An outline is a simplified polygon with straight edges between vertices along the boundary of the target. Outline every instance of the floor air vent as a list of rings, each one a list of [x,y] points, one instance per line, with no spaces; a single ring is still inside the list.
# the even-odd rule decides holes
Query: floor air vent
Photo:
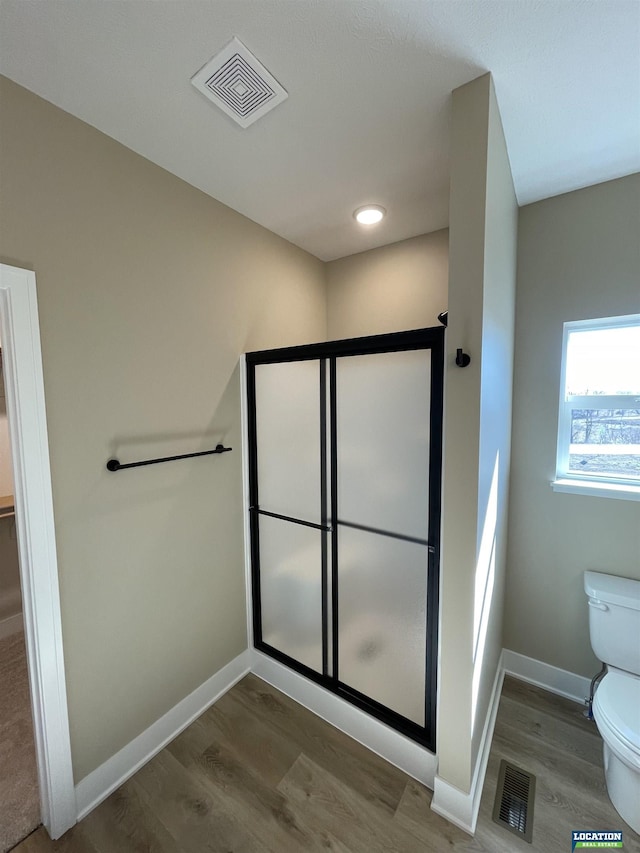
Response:
[[[245,129],[287,98],[288,93],[246,47],[239,39],[233,38],[231,42],[205,65],[191,80],[192,84],[209,99]]]
[[[497,789],[493,812],[493,821],[509,830],[527,842],[532,843],[535,784],[535,776],[513,765],[503,759],[500,765]]]

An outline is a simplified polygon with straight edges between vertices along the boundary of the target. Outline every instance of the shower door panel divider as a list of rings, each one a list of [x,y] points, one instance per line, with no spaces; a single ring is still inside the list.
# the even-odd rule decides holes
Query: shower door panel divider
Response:
[[[247,354],[250,520],[254,642],[255,647],[428,748],[435,751],[436,689],[441,492],[444,331],[442,327]],[[400,353],[395,359],[351,359],[351,357]],[[341,518],[340,493],[351,518]],[[378,394],[386,373],[387,396]],[[418,356],[400,354],[426,350],[424,361]],[[359,612],[360,603],[369,605],[369,611]],[[402,405],[410,411],[401,419]],[[387,455],[393,463],[384,468]],[[404,573],[406,584],[397,583]],[[346,449],[340,465],[342,444]]]

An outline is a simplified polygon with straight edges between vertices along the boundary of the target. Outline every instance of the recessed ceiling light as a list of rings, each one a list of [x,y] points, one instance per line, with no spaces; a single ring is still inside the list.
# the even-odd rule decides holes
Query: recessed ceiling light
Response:
[[[360,224],[367,225],[375,224],[381,221],[387,212],[382,206],[373,204],[360,207],[354,211],[354,217]]]

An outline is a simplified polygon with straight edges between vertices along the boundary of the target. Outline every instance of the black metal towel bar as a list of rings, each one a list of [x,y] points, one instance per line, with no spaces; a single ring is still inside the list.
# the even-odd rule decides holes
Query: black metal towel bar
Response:
[[[193,453],[146,460],[125,464],[121,464],[119,460],[115,459],[110,459],[106,464],[107,469],[112,472],[125,469],[166,462],[196,457],[222,453],[231,451],[232,448],[223,446],[222,444],[218,444],[215,449]]]

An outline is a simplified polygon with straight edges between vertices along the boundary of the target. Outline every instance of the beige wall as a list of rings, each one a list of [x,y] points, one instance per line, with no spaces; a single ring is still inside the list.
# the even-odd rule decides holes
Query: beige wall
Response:
[[[517,206],[499,111],[490,75],[486,75],[453,92],[450,227],[449,322],[447,337],[441,598],[441,635],[438,747],[438,777],[462,791],[470,790],[502,645],[502,611],[505,568],[509,472],[517,225]],[[458,346],[471,354],[471,364],[464,370],[454,365]]]
[[[583,592],[583,571],[589,569],[640,579],[640,502],[556,493],[549,486],[555,472],[555,465],[562,331],[564,321],[640,313],[640,175],[638,174],[526,206],[520,210],[512,471],[505,629],[505,647],[588,677],[600,667],[589,647],[587,602]]]
[[[326,335],[326,306],[323,264],[81,122],[0,77],[0,255],[3,261],[32,268],[36,271],[50,447],[74,770],[77,782],[246,647],[242,525],[238,361],[242,351],[322,340]],[[233,446],[232,454],[109,474],[104,467],[108,457],[118,454],[122,461],[207,448],[220,440]]]
[[[490,90],[488,141],[484,265],[483,326],[478,499],[478,518],[474,591],[473,673],[472,692],[472,770],[476,767],[480,748],[503,644],[503,612],[505,591],[511,449],[518,220],[518,209],[504,133],[493,85]]]
[[[443,230],[409,239],[327,263],[327,288],[328,334],[331,339],[337,339],[407,330],[439,325],[436,315],[447,308],[448,272],[448,230]]]

